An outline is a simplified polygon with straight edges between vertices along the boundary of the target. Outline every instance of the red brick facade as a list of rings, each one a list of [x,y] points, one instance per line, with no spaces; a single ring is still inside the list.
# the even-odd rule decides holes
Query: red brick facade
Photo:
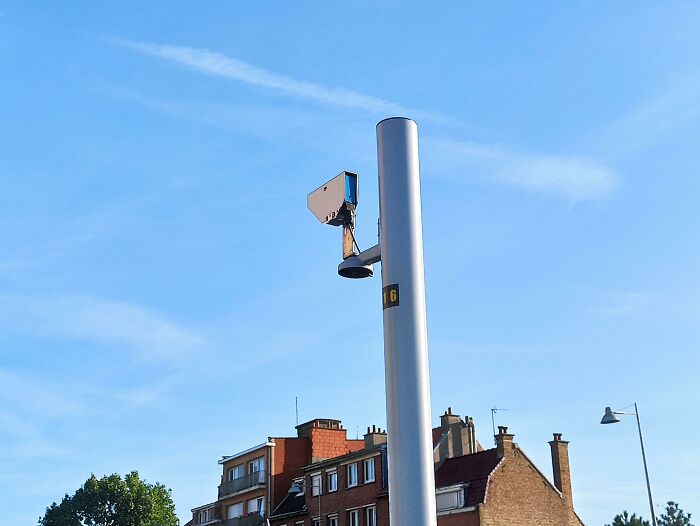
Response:
[[[323,526],[351,526],[350,515],[357,517],[357,526],[389,526],[386,454],[386,433],[375,428],[369,429],[363,440],[349,440],[338,420],[316,419],[296,427],[298,437],[269,438],[265,444],[239,454],[223,458],[222,486],[226,485],[228,470],[235,465],[246,465],[264,454],[267,473],[265,483],[231,493],[219,491],[219,498],[210,504],[193,509],[191,525],[258,526],[263,524],[262,517],[227,520],[227,507],[240,502],[253,503],[259,494],[266,498],[265,511],[272,526],[316,526],[320,511]],[[567,443],[556,433],[550,444],[554,482],[550,481],[530,460],[514,441],[505,427],[499,427],[496,448],[486,450],[476,441],[473,421],[469,418],[462,419],[448,410],[441,418],[441,426],[433,430],[438,516],[438,526],[583,526],[574,510]]]
[[[240,524],[253,525],[258,523],[284,500],[295,478],[299,477],[304,467],[316,462],[358,451],[364,447],[364,441],[347,439],[347,431],[342,428],[340,421],[329,419],[316,419],[297,426],[297,437],[270,437],[267,442],[242,453],[222,458],[219,462],[222,466],[222,474],[216,500],[192,510],[193,518],[187,525],[207,525],[225,522],[234,511],[237,518],[239,509],[247,519]],[[264,467],[259,478],[250,473],[251,468],[250,463],[261,462]],[[258,521],[255,511],[251,511],[258,503],[258,499],[263,499],[265,503],[258,507],[262,512]],[[237,487],[232,480],[232,476],[242,481],[241,488]],[[229,473],[235,469],[235,474]]]
[[[436,453],[436,487],[441,495],[450,496],[438,506],[437,526],[582,526],[583,524],[574,511],[568,457],[568,445],[558,433],[550,443],[554,476],[554,484],[539,470],[518,446],[504,427],[499,428],[496,448],[485,450],[476,442],[468,440],[473,432],[473,423],[469,418],[460,423],[460,418],[449,411],[443,416],[441,427],[435,429],[433,434]],[[366,511],[370,506],[376,509],[376,526],[388,526],[388,492],[385,468],[386,450],[381,440],[377,440],[378,433],[367,433],[365,449],[329,460],[312,464],[303,469],[304,493],[300,495],[290,495],[270,518],[271,526],[316,526],[319,515],[319,499],[321,507],[322,526],[350,526],[349,513],[359,509],[357,526],[370,526]],[[450,449],[470,448],[472,452],[465,455],[445,457],[437,454],[439,449],[446,450],[446,438],[451,441]],[[363,479],[363,462],[370,458],[374,459],[375,478],[369,481]],[[357,463],[358,484],[348,488],[348,467]],[[313,477],[321,475],[323,490],[320,496],[312,494]],[[327,473],[337,472],[337,490],[328,491]]]

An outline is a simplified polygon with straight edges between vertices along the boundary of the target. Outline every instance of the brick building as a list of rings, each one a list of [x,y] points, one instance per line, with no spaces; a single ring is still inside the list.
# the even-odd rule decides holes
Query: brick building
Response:
[[[449,409],[441,418],[441,425],[433,430],[434,457],[436,473],[436,500],[439,526],[583,526],[573,507],[568,456],[568,443],[557,433],[550,443],[554,483],[548,479],[515,443],[505,427],[499,427],[495,448],[485,450],[476,439],[473,421],[469,418],[463,420]],[[373,427],[364,437],[362,449],[309,464],[302,469],[286,496],[269,517],[271,526],[385,526],[389,525],[386,459],[386,433]]]
[[[325,459],[344,455],[363,448],[364,441],[347,439],[347,432],[338,420],[326,419],[315,419],[297,426],[297,437],[269,437],[267,441],[244,451],[221,458],[218,462],[223,468],[216,500],[192,509],[192,517],[187,526],[202,526],[218,524],[225,526],[257,526],[263,524],[270,510],[278,506],[285,497],[294,479],[299,476],[305,466]]]
[[[222,474],[216,500],[192,510],[192,519],[186,526],[261,526],[269,520],[270,526],[388,526],[387,437],[385,432],[375,427],[368,429],[362,440],[349,439],[339,420],[315,419],[296,427],[297,437],[270,437],[262,444],[221,459]],[[433,438],[438,526],[583,526],[573,507],[567,442],[557,433],[550,443],[554,481],[549,480],[517,445],[505,427],[499,427],[495,448],[486,449],[477,441],[474,423],[470,417],[463,419],[449,409],[441,416],[440,426],[433,429]]]

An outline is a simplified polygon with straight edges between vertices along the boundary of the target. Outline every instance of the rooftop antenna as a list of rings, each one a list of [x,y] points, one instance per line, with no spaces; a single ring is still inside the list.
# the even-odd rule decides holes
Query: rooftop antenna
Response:
[[[503,408],[498,408],[494,406],[491,409],[492,428],[493,432],[494,439],[494,443],[496,443],[495,434],[496,436],[495,425],[495,413],[499,411],[506,411],[509,409]]]
[[[297,428],[299,424],[298,401],[298,396],[295,396],[295,409],[296,423]]]

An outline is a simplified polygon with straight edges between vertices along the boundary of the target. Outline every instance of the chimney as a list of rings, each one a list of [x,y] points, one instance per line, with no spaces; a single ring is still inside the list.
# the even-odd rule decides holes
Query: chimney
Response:
[[[568,441],[563,441],[561,433],[553,433],[553,440],[549,442],[551,449],[554,483],[556,487],[560,490],[570,509],[573,509],[570,470],[568,451]]]
[[[383,431],[379,428],[373,425],[371,429],[368,426],[367,432],[364,436],[364,448],[367,449],[387,442],[387,436],[386,431]]]
[[[495,436],[497,448],[497,454],[498,458],[503,458],[503,457],[511,455],[513,451],[513,442],[514,434],[508,434],[508,428],[505,426],[498,426],[498,434]]]
[[[452,408],[448,406],[448,408],[442,416],[441,414],[441,429],[443,433],[447,431],[451,425],[457,424],[461,424],[461,419],[459,415],[452,413]]]

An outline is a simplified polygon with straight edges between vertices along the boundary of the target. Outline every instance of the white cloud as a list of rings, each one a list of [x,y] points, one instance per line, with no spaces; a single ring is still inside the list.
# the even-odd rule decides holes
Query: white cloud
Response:
[[[617,185],[617,178],[612,169],[587,158],[575,156],[562,156],[547,154],[532,154],[520,152],[501,146],[480,144],[442,139],[437,140],[428,138],[424,142],[424,149],[434,165],[439,166],[441,173],[464,177],[484,178],[510,186],[538,192],[545,192],[566,197],[574,202],[597,199],[609,194]]]
[[[447,120],[437,114],[409,108],[382,99],[339,87],[331,88],[285,75],[272,72],[260,67],[223,54],[205,49],[198,49],[190,47],[127,41],[117,41],[125,46],[149,55],[189,67],[198,72],[239,81],[254,86],[273,90],[277,92],[322,104],[372,112],[384,115],[404,115],[436,121]]]
[[[662,92],[642,102],[603,130],[598,130],[591,142],[599,148],[605,147],[610,157],[624,156],[639,150],[665,136],[693,126],[697,126],[700,116],[700,76],[695,70],[691,75],[678,76],[669,81]]]
[[[597,199],[609,194],[617,185],[617,178],[610,168],[585,157],[524,153],[501,146],[428,138],[422,143],[435,154],[433,165],[444,165],[462,174],[466,173],[487,178],[506,185],[538,192],[545,192],[563,196],[574,202]],[[122,45],[148,55],[189,67],[196,71],[210,75],[236,80],[252,86],[273,90],[284,95],[311,101],[316,103],[372,112],[384,115],[391,114],[410,115],[417,118],[446,122],[451,119],[432,113],[409,108],[378,98],[342,88],[331,88],[269,71],[261,67],[209,50],[180,46],[128,41],[116,41]],[[221,123],[222,117],[219,109],[213,121],[210,115],[205,117],[215,123]]]
[[[206,344],[206,339],[190,329],[168,320],[161,314],[150,308],[126,302],[79,296],[39,297],[23,296],[0,296],[0,323],[4,322],[14,329],[30,328],[35,332],[38,326],[42,332],[55,336],[106,345],[113,345],[136,352],[141,359],[170,362],[179,362]]]
[[[590,313],[615,316],[626,315],[639,310],[652,301],[648,295],[639,293],[611,293],[606,295],[601,301],[605,301],[606,305],[590,309]]]

